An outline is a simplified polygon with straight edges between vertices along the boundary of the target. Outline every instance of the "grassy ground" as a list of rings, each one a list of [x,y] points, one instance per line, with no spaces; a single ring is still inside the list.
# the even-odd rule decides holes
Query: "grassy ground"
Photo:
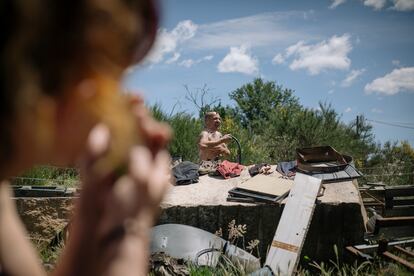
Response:
[[[352,275],[393,276],[397,276],[414,275],[413,272],[400,264],[388,262],[376,256],[372,262],[367,261],[363,262],[345,263],[338,259],[325,263],[317,263],[305,257],[302,263],[304,266],[298,269],[296,275],[303,276],[318,275],[331,276],[335,275],[344,276]],[[224,254],[220,256],[219,261],[216,267],[198,266],[189,262],[172,258],[162,253],[160,254],[155,254],[151,257],[149,265],[149,275],[153,276],[162,275],[216,276],[241,275],[248,275],[244,267],[238,263],[231,262]],[[237,225],[234,220],[228,224],[229,235],[226,239],[238,245],[250,253],[257,252],[258,242],[254,241],[249,242],[245,247],[243,238],[246,233],[246,229],[244,225]],[[48,270],[52,269],[64,247],[64,243],[61,239],[55,246],[39,250],[40,255]],[[334,249],[338,257],[338,249],[335,245]],[[215,233],[220,236],[220,230]],[[409,259],[413,263],[414,258]]]
[[[296,275],[301,276],[319,275],[330,276],[338,275],[343,276],[353,275],[354,276],[360,275],[385,276],[406,276],[413,275],[413,272],[411,272],[401,265],[387,262],[378,259],[371,263],[367,262],[350,264],[338,264],[338,262],[322,263],[320,264],[311,262],[309,267],[305,269],[299,269]],[[153,269],[148,274],[152,276],[161,275],[179,275],[202,276],[218,276],[241,275],[248,275],[243,268],[232,263],[226,258],[222,258],[221,262],[214,268],[203,266],[199,266],[189,263],[184,263],[183,265],[173,268],[170,266],[164,266],[163,268]],[[59,245],[54,248],[45,249],[40,252],[43,262],[47,264],[45,269],[52,270],[63,247],[62,245]]]
[[[38,186],[54,186],[73,187],[77,187],[79,182],[79,173],[76,168],[67,168],[51,166],[36,166],[19,176],[11,178],[12,184],[13,185]]]

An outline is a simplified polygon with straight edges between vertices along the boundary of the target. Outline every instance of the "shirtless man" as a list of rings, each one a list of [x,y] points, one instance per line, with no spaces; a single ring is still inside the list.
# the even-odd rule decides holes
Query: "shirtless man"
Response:
[[[199,149],[199,156],[201,161],[212,161],[217,159],[224,155],[226,156],[230,154],[230,152],[226,144],[232,139],[230,134],[222,135],[218,130],[221,124],[221,119],[220,115],[216,112],[208,112],[205,116],[205,126],[204,130],[200,133],[198,145]]]

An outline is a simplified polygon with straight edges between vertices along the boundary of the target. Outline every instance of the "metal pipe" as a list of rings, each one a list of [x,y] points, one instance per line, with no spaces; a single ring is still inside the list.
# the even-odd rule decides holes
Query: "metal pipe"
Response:
[[[230,135],[231,137],[236,143],[238,147],[238,163],[241,164],[242,162],[241,147],[240,143],[237,138],[236,138],[232,135]]]

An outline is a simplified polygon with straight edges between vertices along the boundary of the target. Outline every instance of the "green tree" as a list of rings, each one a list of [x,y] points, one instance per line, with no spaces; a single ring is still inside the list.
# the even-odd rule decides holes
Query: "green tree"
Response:
[[[289,89],[285,89],[281,86],[272,81],[264,82],[261,78],[257,78],[252,82],[242,86],[229,94],[230,98],[236,102],[236,107],[237,113],[240,113],[241,121],[242,125],[257,134],[261,134],[266,126],[264,124],[269,122],[275,113],[279,114],[281,119],[285,119],[289,115],[287,111],[291,111],[297,109],[301,109],[297,98],[293,96],[293,91]]]
[[[388,185],[410,185],[414,184],[414,150],[407,141],[403,141],[399,142],[387,142],[382,146],[378,146],[375,151],[370,157],[363,171],[365,173],[367,181],[372,182],[382,182]]]

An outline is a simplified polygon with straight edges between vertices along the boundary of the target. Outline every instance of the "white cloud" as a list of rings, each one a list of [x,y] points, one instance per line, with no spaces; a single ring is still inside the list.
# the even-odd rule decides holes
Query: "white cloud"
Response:
[[[281,55],[283,54],[278,53],[277,56],[276,54],[272,60],[272,63],[275,64],[281,64],[285,61],[283,56]]]
[[[396,94],[403,91],[410,92],[414,92],[414,67],[404,67],[406,68],[395,69],[390,73],[380,78],[378,78],[373,81],[365,86],[365,91],[369,94],[375,92],[379,94],[392,95]]]
[[[372,108],[371,111],[373,113],[383,113],[383,110],[376,108]]]
[[[338,6],[346,2],[346,0],[332,0],[332,4],[328,7],[331,9],[334,9]]]
[[[347,107],[344,111],[346,113],[348,113],[352,111],[352,108],[351,107]]]
[[[218,71],[223,73],[236,72],[252,75],[258,73],[258,60],[251,56],[247,47],[243,45],[239,47],[231,47],[229,53],[222,59],[218,65]]]
[[[414,1],[412,0],[393,0],[394,6],[391,8],[399,11],[410,11],[414,10]]]
[[[286,12],[271,12],[258,14],[250,16],[226,20],[200,25],[194,38],[188,42],[188,47],[199,49],[226,49],[238,45],[249,45],[252,47],[288,44],[301,39],[308,39],[310,35],[293,29],[286,26],[291,20],[300,21],[302,22],[313,17],[314,11],[288,11]]]
[[[178,65],[183,66],[189,68],[193,66],[202,62],[208,61],[212,60],[214,56],[212,55],[208,55],[196,60],[191,59],[187,59],[180,62]]]
[[[351,62],[347,55],[353,49],[350,41],[350,37],[347,33],[341,36],[333,36],[327,41],[323,41],[313,45],[307,45],[304,41],[300,41],[286,49],[284,58],[295,57],[289,67],[292,70],[306,69],[312,75],[317,75],[322,71],[328,69],[346,70],[349,69]]]
[[[333,88],[332,90],[331,88],[328,92],[328,94],[333,94],[334,92]]]
[[[154,46],[149,54],[145,60],[146,63],[159,63],[163,61],[166,55],[174,53],[173,57],[171,57],[168,61],[173,60],[176,55],[180,53],[176,49],[185,42],[192,38],[197,33],[198,26],[190,20],[185,20],[179,22],[174,29],[169,32],[165,29],[159,29],[156,40]]]
[[[178,64],[181,66],[182,66],[189,68],[191,67],[195,64],[194,60],[190,59],[187,59],[182,61]]]
[[[171,64],[175,62],[180,58],[181,54],[177,52],[175,52],[172,57],[165,62],[167,64]]]
[[[370,7],[374,8],[374,10],[381,10],[385,5],[387,0],[364,0],[364,5]]]
[[[365,69],[360,69],[358,70],[352,70],[347,76],[341,83],[342,88],[343,87],[347,87],[351,86],[356,79],[365,72]]]

